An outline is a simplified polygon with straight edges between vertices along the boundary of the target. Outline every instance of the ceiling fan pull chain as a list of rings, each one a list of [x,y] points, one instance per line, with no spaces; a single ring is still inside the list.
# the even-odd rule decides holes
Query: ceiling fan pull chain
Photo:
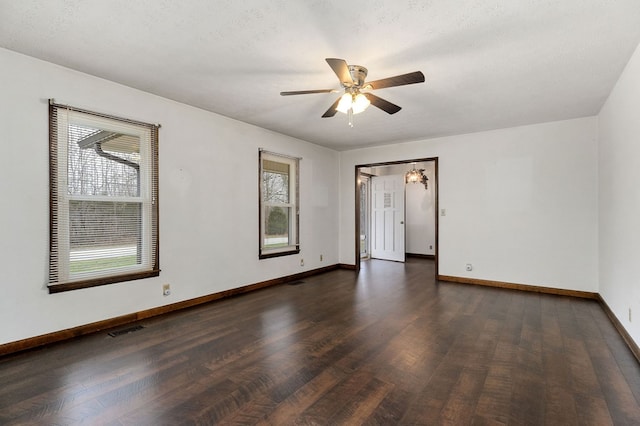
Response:
[[[348,113],[348,117],[349,125],[350,127],[354,127],[353,120],[353,109],[351,108],[349,108]]]

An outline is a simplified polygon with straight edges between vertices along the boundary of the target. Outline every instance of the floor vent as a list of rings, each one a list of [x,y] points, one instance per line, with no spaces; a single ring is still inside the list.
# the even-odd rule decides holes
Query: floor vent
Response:
[[[298,281],[294,281],[287,283],[290,285],[298,285],[303,284],[306,282],[299,280]]]
[[[144,327],[140,325],[136,325],[131,327],[119,330],[114,331],[107,333],[112,337],[117,337],[126,334],[138,331],[144,328]]]

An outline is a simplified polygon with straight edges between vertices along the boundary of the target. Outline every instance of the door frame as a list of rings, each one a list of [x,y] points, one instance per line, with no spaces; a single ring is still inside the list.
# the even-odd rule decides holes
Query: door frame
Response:
[[[366,251],[367,255],[364,257],[370,259],[371,257],[371,246],[370,242],[371,236],[371,226],[370,222],[371,212],[371,181],[372,175],[368,173],[360,172],[358,175],[358,184],[357,189],[359,192],[357,197],[361,197],[362,192],[361,189],[362,189],[361,185],[363,181],[367,181],[367,200],[366,207],[369,218],[367,222],[366,231]],[[361,242],[360,238],[361,234],[358,233],[358,251],[362,260],[362,252],[360,244]],[[358,225],[358,232],[362,224],[359,220]],[[357,207],[360,209],[361,203]],[[363,213],[359,209],[359,214]],[[361,198],[358,198],[359,201],[362,201]]]
[[[360,184],[359,177],[361,168],[365,168],[404,164],[434,161],[434,183],[432,183],[435,193],[435,204],[434,208],[435,214],[435,273],[436,279],[439,275],[439,259],[440,255],[439,242],[439,176],[438,157],[429,157],[427,158],[411,159],[387,162],[383,162],[363,164],[358,164],[354,166],[355,176],[354,174],[355,190],[355,231],[354,235],[355,243],[354,247],[355,251],[355,270],[359,272],[361,267],[360,246]]]

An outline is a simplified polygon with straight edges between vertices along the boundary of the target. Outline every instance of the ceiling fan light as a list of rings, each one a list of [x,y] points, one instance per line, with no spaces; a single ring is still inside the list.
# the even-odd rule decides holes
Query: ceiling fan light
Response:
[[[347,112],[352,106],[353,101],[352,100],[352,95],[349,93],[345,93],[341,98],[336,109],[338,111],[342,113],[347,113]]]
[[[354,99],[352,106],[354,115],[364,111],[370,104],[370,102],[368,98],[363,94],[359,93]]]

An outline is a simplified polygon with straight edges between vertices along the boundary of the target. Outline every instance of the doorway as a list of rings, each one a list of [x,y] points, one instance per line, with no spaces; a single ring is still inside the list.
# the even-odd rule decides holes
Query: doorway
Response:
[[[417,217],[423,217],[425,222],[431,219],[432,225],[429,248],[433,254],[423,256],[435,259],[435,274],[438,275],[439,252],[438,199],[438,186],[439,182],[438,173],[438,157],[414,159],[399,161],[355,165],[356,198],[355,203],[356,212],[355,217],[356,222],[355,255],[355,269],[360,270],[361,261],[372,257],[372,244],[375,237],[370,230],[375,226],[374,209],[375,200],[372,191],[372,178],[377,174],[401,173],[403,174],[411,169],[413,165],[422,163],[427,165],[428,186],[432,205],[429,212],[412,211],[407,213]],[[411,184],[407,188],[413,193],[420,192],[418,187]],[[404,260],[404,254],[411,244],[409,237],[406,246],[402,248],[402,255]],[[405,234],[416,235],[413,230],[405,228]],[[407,200],[407,208],[411,208],[411,199]],[[384,201],[384,194],[382,194],[381,201]],[[410,226],[409,221],[406,226]]]

